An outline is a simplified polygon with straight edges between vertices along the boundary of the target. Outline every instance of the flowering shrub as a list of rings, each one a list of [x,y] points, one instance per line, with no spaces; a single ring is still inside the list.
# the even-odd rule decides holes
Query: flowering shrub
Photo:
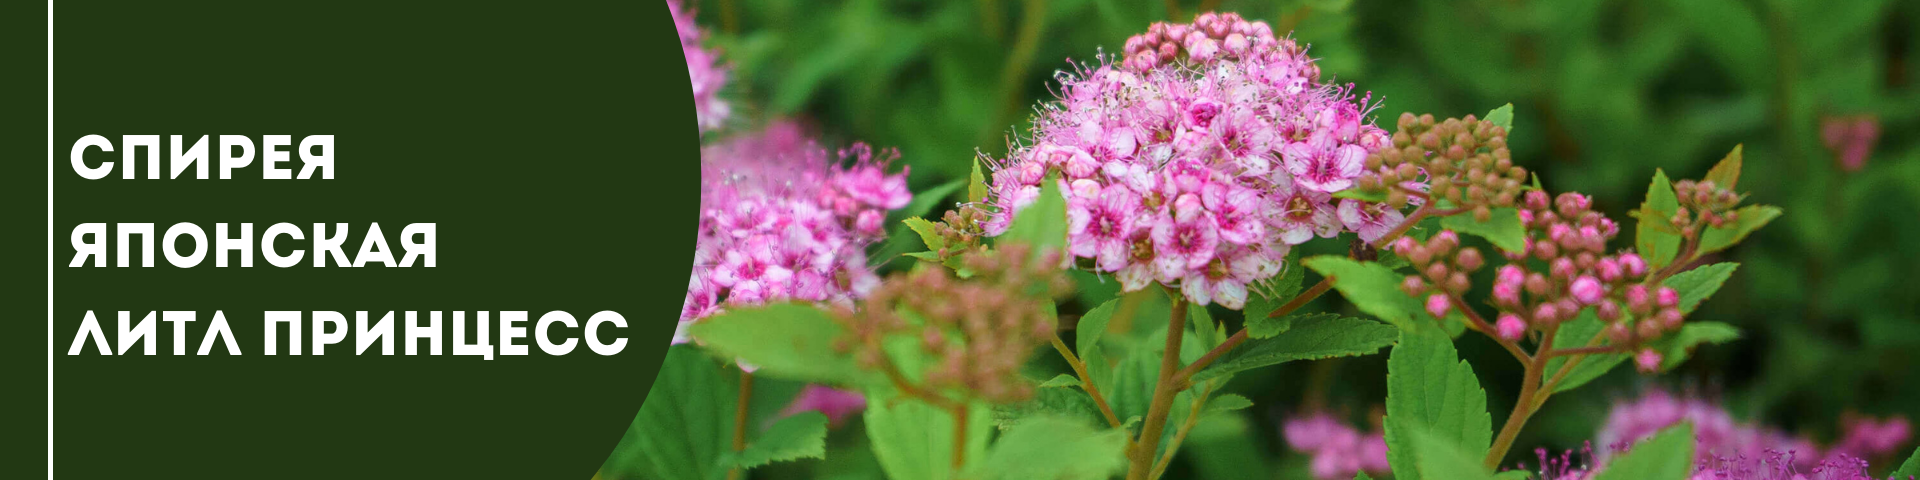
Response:
[[[1547,402],[1629,362],[1642,374],[1659,375],[1683,364],[1698,348],[1737,340],[1741,332],[1729,324],[1690,317],[1740,266],[1708,260],[1783,214],[1778,207],[1748,204],[1739,182],[1746,156],[1738,146],[1701,178],[1673,181],[1657,170],[1630,222],[1607,217],[1584,193],[1549,193],[1507,146],[1517,127],[1511,106],[1453,119],[1402,113],[1389,131],[1374,124],[1372,96],[1331,80],[1302,44],[1235,14],[1201,13],[1190,23],[1154,23],[1115,53],[1058,75],[1057,99],[1039,105],[1028,129],[1001,159],[982,154],[969,178],[912,195],[902,174],[885,173],[892,156],[858,146],[833,156],[779,126],[706,148],[700,252],[681,320],[687,345],[676,346],[615,459],[603,476],[684,479],[738,478],[775,462],[856,454],[892,479],[1160,478],[1208,434],[1203,426],[1253,404],[1223,389],[1230,380],[1277,364],[1388,352],[1384,414],[1369,434],[1317,409],[1284,422],[1283,437],[1319,479],[1581,479],[1828,478],[1865,478],[1864,456],[1886,455],[1906,441],[1905,424],[1860,421],[1813,465],[1771,451],[1816,453],[1811,446],[1782,441],[1703,405],[1654,396],[1621,407],[1602,436],[1603,456],[1542,458],[1538,474],[1506,459],[1516,438]],[[1516,360],[1523,375],[1509,415],[1496,432],[1481,380],[1453,343],[1471,331]],[[755,377],[810,383],[775,419],[752,427]],[[881,278],[866,248],[886,237],[889,211],[899,209],[896,238],[917,239],[926,249],[886,247],[909,259]],[[867,441],[851,451],[827,448],[828,431],[856,412]],[[1310,310],[1314,300],[1335,290],[1360,313]],[[961,190],[968,200],[928,221],[933,205]],[[1920,462],[1909,460],[1894,475],[1915,475]]]

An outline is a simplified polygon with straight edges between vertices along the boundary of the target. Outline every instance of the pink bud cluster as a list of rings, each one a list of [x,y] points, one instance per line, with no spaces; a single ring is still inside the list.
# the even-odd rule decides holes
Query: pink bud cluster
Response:
[[[1393,243],[1394,254],[1408,260],[1419,274],[1406,277],[1401,287],[1404,292],[1417,298],[1424,298],[1424,305],[1428,313],[1437,318],[1444,318],[1453,309],[1451,299],[1463,295],[1471,286],[1469,275],[1485,266],[1485,258],[1477,248],[1469,247],[1461,248],[1459,236],[1451,230],[1442,230],[1424,242],[1408,237],[1402,237]]]
[[[1311,455],[1310,471],[1314,478],[1322,480],[1344,480],[1354,478],[1361,470],[1374,475],[1383,475],[1390,472],[1383,432],[1377,427],[1370,433],[1363,433],[1330,414],[1322,412],[1286,419],[1282,426],[1284,439],[1293,450]]]
[[[891,149],[877,152],[862,143],[833,154],[807,140],[793,124],[779,123],[758,134],[731,139],[702,151],[702,197],[694,269],[680,319],[682,327],[732,305],[753,305],[786,299],[848,305],[880,283],[868,263],[864,248],[883,237],[885,211],[902,207],[912,199],[905,182],[906,172],[886,174],[887,165],[899,155]],[[676,335],[676,343],[686,340],[683,335]]]
[[[1607,242],[1619,234],[1619,225],[1591,208],[1591,198],[1577,193],[1562,193],[1550,201],[1547,193],[1538,190],[1525,193],[1518,212],[1529,235],[1522,252],[1503,252],[1513,262],[1498,269],[1491,296],[1493,302],[1502,312],[1497,329],[1511,341],[1530,329],[1547,328],[1577,316],[1582,309],[1592,307],[1597,317],[1607,324],[1606,333],[1613,345],[1629,349],[1679,329],[1684,318],[1678,306],[1678,294],[1672,288],[1648,286],[1651,273],[1645,260],[1634,252],[1607,253]],[[1657,350],[1642,348],[1634,356],[1636,364],[1642,371],[1657,371],[1664,357]],[[1528,257],[1540,263],[1529,264]]]
[[[996,211],[983,226],[987,235],[1000,235],[1011,223],[1013,215],[1037,199],[1044,179],[1054,177],[1069,201],[1069,251],[1095,271],[1115,273],[1126,291],[1140,290],[1153,282],[1179,287],[1192,302],[1242,308],[1250,285],[1276,275],[1290,246],[1351,230],[1370,240],[1385,234],[1403,218],[1401,211],[1383,205],[1346,199],[1336,210],[1331,194],[1353,187],[1367,156],[1389,145],[1388,135],[1363,117],[1371,108],[1348,88],[1318,83],[1318,73],[1302,50],[1272,36],[1269,26],[1230,14],[1204,14],[1193,24],[1156,24],[1152,31],[1128,41],[1129,64],[1113,64],[1114,58],[1061,77],[1061,98],[1040,108],[1027,145],[1015,146],[1005,160],[995,161],[989,203]]]
[[[1149,26],[1147,32],[1130,37],[1125,44],[1122,66],[1130,71],[1145,72],[1161,66],[1177,63],[1183,59],[1198,63],[1205,63],[1217,60],[1230,61],[1256,60],[1286,68],[1288,84],[1303,88],[1319,79],[1320,71],[1305,54],[1305,48],[1290,38],[1276,38],[1270,26],[1262,21],[1248,21],[1234,12],[1221,13],[1207,12],[1197,16],[1192,24],[1157,22]]]
[[[727,82],[727,69],[720,65],[712,52],[700,45],[706,34],[694,23],[692,12],[685,8],[680,0],[667,0],[667,4],[674,22],[688,67],[696,111],[697,122],[702,133],[719,127],[730,115],[730,108],[727,102],[719,98],[719,92]]]

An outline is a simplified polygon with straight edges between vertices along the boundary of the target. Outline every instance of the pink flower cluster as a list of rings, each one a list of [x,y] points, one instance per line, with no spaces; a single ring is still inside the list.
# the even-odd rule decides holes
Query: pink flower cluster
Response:
[[[830,426],[840,426],[849,418],[865,409],[867,401],[862,393],[815,384],[809,384],[780,413],[781,418],[804,412],[812,411],[819,412],[828,417]]]
[[[1387,447],[1381,430],[1364,434],[1330,414],[1323,412],[1287,419],[1283,425],[1283,437],[1292,449],[1311,455],[1310,471],[1315,478],[1323,480],[1344,480],[1354,478],[1359,471],[1366,471],[1373,475],[1383,475],[1391,471],[1387,456]]]
[[[1911,439],[1911,427],[1906,419],[1897,417],[1881,421],[1863,418],[1850,420],[1844,425],[1842,438],[1825,451],[1814,444],[1765,426],[1738,422],[1721,407],[1703,399],[1676,396],[1661,390],[1651,390],[1637,399],[1615,404],[1597,440],[1612,450],[1620,450],[1665,428],[1686,421],[1693,425],[1696,441],[1696,457],[1705,465],[1770,458],[1783,451],[1790,462],[1773,462],[1784,468],[1817,469],[1821,464],[1846,465],[1864,457],[1877,457],[1896,452]]]
[[[1039,198],[1041,183],[1052,175],[1068,198],[1070,251],[1097,271],[1114,273],[1128,292],[1155,282],[1179,287],[1192,302],[1242,308],[1250,285],[1276,275],[1290,246],[1351,230],[1370,240],[1386,233],[1404,217],[1385,205],[1346,200],[1336,209],[1331,194],[1353,187],[1368,155],[1390,145],[1388,134],[1363,117],[1371,108],[1348,88],[1320,83],[1318,69],[1293,40],[1275,38],[1263,22],[1247,22],[1236,15],[1208,13],[1191,24],[1154,24],[1149,33],[1129,39],[1125,64],[1111,58],[1062,76],[1060,100],[1041,106],[1027,145],[1018,146],[994,168],[989,203],[998,209],[984,227],[989,236],[1004,233],[1016,213]]]
[[[666,0],[675,25],[689,72],[699,129],[702,133],[719,127],[730,116],[730,106],[718,96],[727,80],[727,69],[719,65],[713,53],[700,45],[705,35],[694,22],[692,12],[683,7],[680,0]]]
[[[880,282],[867,263],[865,248],[882,237],[886,211],[902,207],[912,199],[903,172],[889,175],[884,170],[899,155],[890,149],[878,153],[862,143],[834,154],[811,143],[793,124],[779,123],[758,134],[735,138],[703,150],[701,210],[693,273],[680,318],[682,328],[729,305],[752,305],[781,300],[797,300],[846,305],[863,296]],[[676,334],[675,344],[686,341],[684,334]]]
[[[1864,115],[1831,117],[1821,119],[1821,134],[1824,145],[1834,154],[1836,163],[1846,172],[1856,172],[1864,168],[1881,133],[1881,127],[1879,117],[1869,114]]]

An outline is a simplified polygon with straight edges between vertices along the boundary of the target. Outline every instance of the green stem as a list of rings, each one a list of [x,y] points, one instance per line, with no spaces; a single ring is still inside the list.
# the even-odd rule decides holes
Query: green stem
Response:
[[[740,374],[740,385],[735,414],[732,443],[733,452],[739,452],[745,449],[746,427],[748,423],[749,406],[754,378],[751,373],[743,369]],[[728,470],[727,480],[740,480],[742,472],[737,466]]]
[[[1087,392],[1112,427],[1119,428],[1122,424],[1107,402],[1090,376],[1086,364],[1072,352],[1056,334],[1051,338],[1051,342],[1055,349],[1069,364],[1083,385],[1083,389]]]
[[[1557,334],[1558,327],[1554,327],[1547,330],[1541,341],[1539,351],[1525,362],[1525,375],[1520,394],[1509,418],[1494,441],[1484,462],[1485,466],[1490,469],[1496,468],[1509,450],[1521,430],[1530,418],[1553,392],[1541,389],[1541,377],[1546,365],[1554,338]]]
[[[1130,466],[1127,480],[1148,480],[1175,395],[1178,393],[1178,386],[1174,384],[1174,378],[1180,366],[1179,361],[1180,351],[1186,327],[1187,310],[1185,297],[1176,291],[1172,292],[1173,303],[1159,375],[1140,436],[1129,453]]]

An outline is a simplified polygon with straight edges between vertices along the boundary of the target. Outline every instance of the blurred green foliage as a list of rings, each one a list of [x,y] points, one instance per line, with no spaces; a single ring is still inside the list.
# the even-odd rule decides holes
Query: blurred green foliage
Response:
[[[1728,345],[1704,348],[1674,374],[1650,380],[1620,368],[1575,395],[1554,398],[1517,445],[1575,449],[1594,432],[1610,401],[1653,382],[1720,398],[1737,414],[1830,441],[1844,412],[1920,417],[1920,382],[1909,367],[1920,364],[1920,288],[1905,276],[1920,272],[1920,50],[1920,2],[1885,0],[1416,0],[1390,3],[1329,0],[1230,1],[1084,0],[700,0],[693,5],[736,74],[728,92],[746,119],[800,118],[837,144],[858,140],[901,148],[916,191],[966,178],[977,152],[998,157],[1022,131],[1033,104],[1052,98],[1053,74],[1119,49],[1126,37],[1159,20],[1187,20],[1200,9],[1235,10],[1309,43],[1325,72],[1383,99],[1382,125],[1404,111],[1460,116],[1512,102],[1521,126],[1511,141],[1517,163],[1538,171],[1550,191],[1587,191],[1610,216],[1624,221],[1656,167],[1677,178],[1697,178],[1736,144],[1745,144],[1748,202],[1784,206],[1786,215],[1741,245],[1708,261],[1740,261],[1742,271],[1694,317],[1736,325],[1746,337]],[[1278,441],[1278,418],[1309,405],[1337,409],[1361,423],[1384,399],[1384,357],[1295,364],[1239,377],[1227,390],[1256,400],[1244,424],[1210,422],[1195,438],[1196,449],[1169,472],[1173,477],[1292,478],[1304,475],[1304,460]],[[1841,115],[1874,115],[1882,133],[1863,169],[1847,172],[1821,139],[1822,120]],[[1510,409],[1519,372],[1492,343],[1470,335],[1459,342],[1462,355],[1478,366],[1496,419]],[[827,461],[818,467],[784,467],[755,474],[772,479],[834,474],[860,479],[864,436],[836,434]],[[1094,291],[1112,291],[1089,274],[1081,276]],[[1273,468],[1221,468],[1257,460]]]

